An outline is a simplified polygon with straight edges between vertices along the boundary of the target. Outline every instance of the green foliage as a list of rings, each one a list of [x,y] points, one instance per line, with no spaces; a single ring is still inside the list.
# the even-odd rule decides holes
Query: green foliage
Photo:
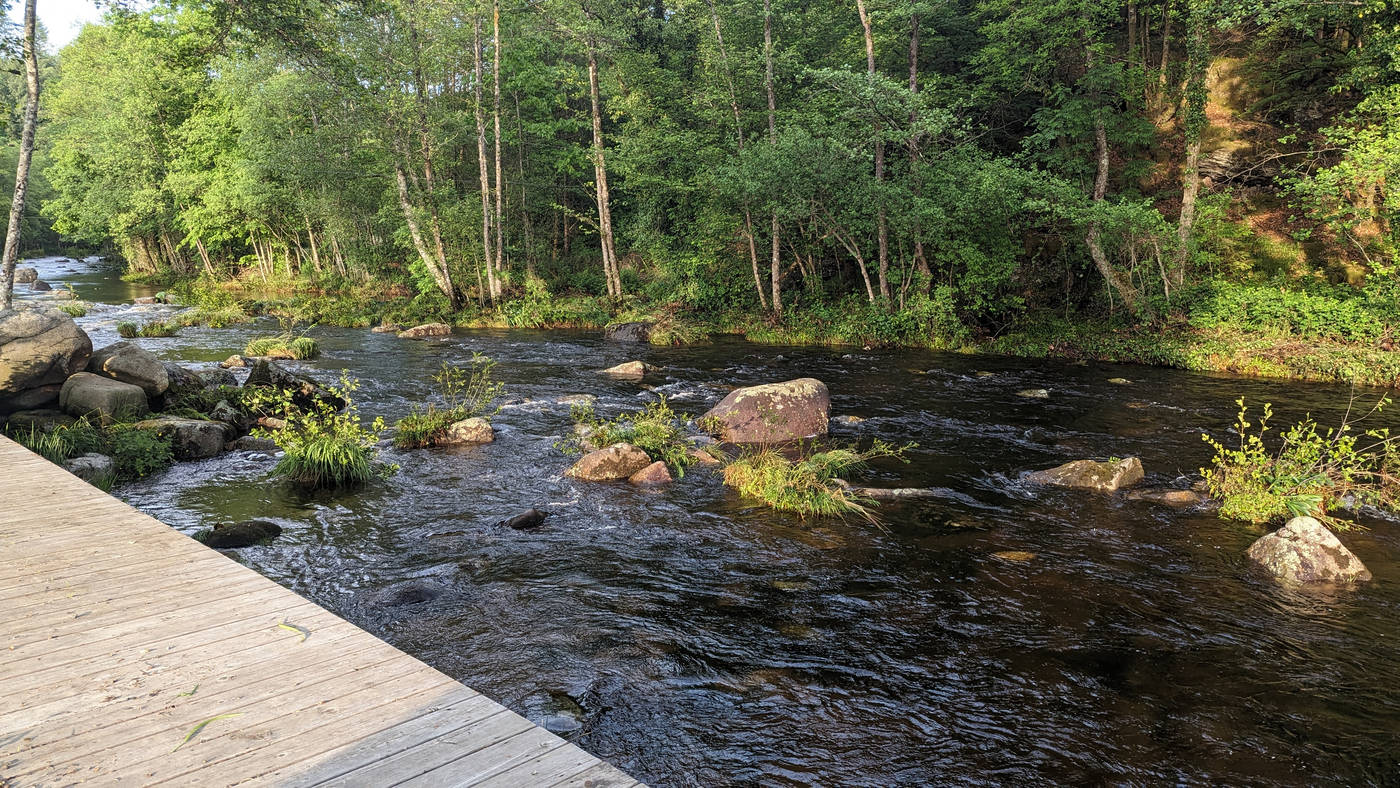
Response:
[[[1370,298],[1366,292],[1347,285],[1314,285],[1304,290],[1287,285],[1243,284],[1217,278],[1209,281],[1191,291],[1187,297],[1191,324],[1199,328],[1215,328],[1225,326],[1247,331],[1349,342],[1370,343],[1375,342],[1400,325],[1400,306]]]
[[[150,338],[176,336],[180,327],[172,322],[151,322],[143,325],[139,332],[140,336]]]
[[[82,302],[69,301],[57,304],[56,308],[60,311],[74,318],[84,317],[87,313],[87,305]]]
[[[175,460],[170,438],[158,435],[156,431],[139,429],[130,424],[117,424],[107,430],[105,452],[112,457],[118,478],[124,480],[140,478],[164,469],[173,464]]]
[[[124,321],[117,323],[116,328],[119,336],[128,339],[140,336],[140,326],[133,322]]]
[[[411,412],[395,424],[395,446],[399,448],[419,448],[433,445],[442,438],[447,428],[455,422],[474,417],[489,419],[500,410],[494,403],[505,393],[505,385],[494,378],[495,361],[481,354],[474,354],[471,367],[465,368],[444,362],[433,378],[441,404],[431,401],[424,407],[415,406]]]
[[[276,336],[257,338],[248,342],[244,350],[245,356],[264,356],[276,359],[289,359],[296,360],[313,359],[319,355],[319,346],[315,340],[306,336],[295,336],[288,332]]]
[[[241,323],[250,322],[253,318],[238,304],[219,307],[200,306],[180,312],[173,318],[173,322],[181,326],[194,326],[201,325],[213,328],[222,328]]]
[[[1367,414],[1354,419],[1349,412],[1338,426],[1324,431],[1309,417],[1282,433],[1276,447],[1270,449],[1265,440],[1273,410],[1267,402],[1256,426],[1247,420],[1245,401],[1241,397],[1235,427],[1239,443],[1232,448],[1204,433],[1203,438],[1215,451],[1211,466],[1201,471],[1212,495],[1221,501],[1221,516],[1260,524],[1294,516],[1314,516],[1339,529],[1349,527],[1328,513],[1337,509],[1369,504],[1390,512],[1400,512],[1400,438],[1392,438],[1387,428],[1356,431],[1356,424],[1390,404],[1389,398],[1381,398]]]
[[[723,470],[724,483],[745,495],[757,499],[776,510],[796,513],[801,516],[841,516],[853,514],[874,522],[873,501],[861,499],[840,481],[843,477],[864,467],[873,459],[885,457],[902,458],[909,447],[896,447],[877,441],[865,452],[852,448],[834,448],[819,452],[801,448],[795,460],[776,449],[767,448],[742,454],[728,463]]]
[[[639,411],[623,414],[611,420],[605,420],[598,416],[591,404],[576,404],[571,407],[571,415],[575,423],[583,427],[575,441],[578,447],[585,443],[601,448],[624,442],[643,450],[650,456],[665,462],[677,477],[684,476],[685,469],[697,461],[689,453],[695,448],[688,440],[684,419],[670,408],[662,396],[658,401],[650,403]]]
[[[379,436],[384,430],[383,418],[376,418],[368,427],[362,424],[351,395],[359,387],[357,382],[343,375],[340,384],[327,387],[331,393],[343,399],[347,406],[337,411],[325,398],[317,399],[305,410],[293,404],[293,392],[289,390],[263,389],[256,395],[258,401],[253,407],[260,412],[273,414],[287,422],[284,428],[270,432],[260,431],[255,434],[272,439],[284,453],[272,472],[300,486],[313,489],[334,489],[360,485],[378,476],[394,473],[398,467],[377,462]]]

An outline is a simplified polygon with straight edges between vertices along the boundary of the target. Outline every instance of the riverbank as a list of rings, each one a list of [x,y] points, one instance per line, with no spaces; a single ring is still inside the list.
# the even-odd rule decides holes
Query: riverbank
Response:
[[[941,320],[936,310],[889,312],[860,301],[794,307],[780,320],[736,310],[702,310],[632,297],[616,300],[584,295],[555,296],[540,290],[493,307],[474,303],[453,311],[442,300],[413,297],[406,287],[375,283],[329,290],[293,282],[211,284],[196,281],[170,284],[169,289],[181,302],[217,313],[235,308],[308,324],[364,328],[386,322],[408,325],[443,321],[459,327],[598,330],[623,322],[651,323],[650,343],[661,346],[702,344],[717,335],[735,335],[760,344],[806,346],[903,347],[1030,358],[1052,358],[1133,364],[1205,372],[1221,372],[1266,379],[1313,381],[1385,387],[1400,385],[1400,354],[1392,350],[1385,328],[1350,339],[1344,322],[1332,337],[1300,333],[1286,322],[1254,326],[1240,314],[1204,321],[1186,312],[1137,323],[1121,318],[1030,314],[996,337],[979,336],[951,318]]]

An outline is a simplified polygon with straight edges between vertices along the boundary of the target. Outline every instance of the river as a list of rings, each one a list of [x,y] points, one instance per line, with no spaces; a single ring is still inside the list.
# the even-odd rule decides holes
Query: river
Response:
[[[594,333],[480,330],[422,343],[355,329],[314,328],[323,356],[295,366],[329,379],[346,370],[363,384],[357,396],[363,415],[397,418],[428,396],[437,366],[483,353],[495,359],[512,405],[496,416],[497,442],[479,447],[384,452],[403,468],[395,477],[353,493],[308,495],[268,481],[271,458],[246,452],[186,464],[114,491],[126,501],[187,534],[218,522],[270,517],[285,528],[277,542],[230,555],[656,786],[1070,783],[1356,784],[1400,780],[1400,529],[1387,522],[1341,536],[1376,576],[1354,592],[1293,594],[1250,572],[1242,553],[1264,531],[1201,512],[1179,512],[1119,497],[1028,487],[1021,474],[1083,457],[1140,455],[1152,484],[1180,485],[1210,458],[1201,429],[1226,437],[1238,396],[1274,404],[1280,426],[1307,412],[1335,421],[1351,394],[1344,388],[1142,368],[908,351],[757,346],[733,338],[686,349],[609,344]],[[881,524],[779,515],[738,496],[703,468],[660,490],[576,482],[561,475],[571,461],[553,445],[571,429],[563,394],[594,393],[608,417],[665,393],[676,409],[698,415],[735,386],[803,377],[821,378],[832,390],[833,413],[865,420],[832,428],[838,438],[917,442],[908,462],[878,464],[864,484],[938,488],[935,499],[881,506]],[[71,283],[82,298],[106,303],[79,320],[99,347],[115,340],[115,319],[158,315],[170,308],[129,306],[143,292],[100,264],[38,260],[44,279]],[[249,338],[279,330],[267,320],[226,329],[188,328],[174,338],[134,340],[164,358],[202,369],[240,350]],[[595,371],[636,357],[661,369],[641,385],[607,379]],[[443,592],[421,604],[385,605],[383,589],[414,579]],[[533,505],[553,513],[542,530],[520,533],[493,524]],[[1048,400],[1018,397],[1025,388],[1047,388]],[[998,557],[1004,550],[1035,553],[1029,562]]]

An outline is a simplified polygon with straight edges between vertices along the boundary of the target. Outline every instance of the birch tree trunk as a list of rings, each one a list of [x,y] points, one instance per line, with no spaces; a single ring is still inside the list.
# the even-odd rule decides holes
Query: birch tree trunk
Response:
[[[609,297],[619,297],[623,294],[615,248],[610,210],[608,186],[601,120],[601,105],[595,41],[590,38],[587,48],[593,142],[593,153],[597,207],[599,218],[599,231],[605,275],[607,280]]]
[[[486,286],[490,300],[494,305],[499,289],[493,262],[492,243],[492,211],[486,147],[486,136],[483,103],[483,60],[480,17],[474,19],[473,65],[474,69],[474,112],[477,135],[477,152],[478,156],[482,218],[482,237],[483,261],[486,268]]]
[[[892,297],[888,279],[888,238],[887,215],[882,194],[877,196],[878,281],[880,297],[888,305]],[[871,21],[863,0],[857,0],[857,7],[863,30],[867,61],[867,71],[873,85],[876,75],[875,59]],[[878,121],[873,124],[873,132],[875,136],[875,174],[877,189],[881,189],[884,181],[884,166],[885,146],[881,136],[882,126]]]
[[[498,298],[502,295],[504,267],[503,242],[503,195],[505,188],[502,167],[501,98],[500,83],[501,57],[500,14],[500,0],[493,0],[493,100],[495,186],[495,238],[495,289],[492,298]]]
[[[770,145],[776,145],[777,140],[776,121],[776,101],[774,85],[774,67],[772,33],[772,17],[771,0],[764,0],[764,42],[765,64],[765,84],[768,109],[767,113],[768,131]],[[777,211],[775,207],[771,214],[771,248],[770,271],[771,304],[774,316],[778,318],[782,314],[780,251],[780,225]]]
[[[3,256],[0,260],[0,310],[10,309],[12,305],[14,277],[14,271],[18,256],[21,226],[27,193],[30,164],[35,143],[39,94],[37,55],[35,45],[36,17],[36,0],[25,0],[23,56],[25,62],[26,98],[20,149],[16,169],[16,180],[3,251]]]

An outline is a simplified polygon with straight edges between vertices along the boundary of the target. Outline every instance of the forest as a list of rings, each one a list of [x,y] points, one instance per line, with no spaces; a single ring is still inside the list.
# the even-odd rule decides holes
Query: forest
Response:
[[[435,319],[476,326],[590,327],[634,319],[657,323],[652,341],[686,343],[729,332],[768,342],[898,345],[1130,361],[1273,376],[1393,383],[1400,374],[1391,346],[1400,324],[1391,174],[1400,166],[1400,8],[1388,0],[1046,0],[857,0],[847,3],[782,0],[503,0],[451,3],[434,0],[169,0],[130,7],[117,4],[43,64],[38,148],[25,248],[106,252],[123,260],[128,276],[166,285],[188,304],[287,314],[305,322],[350,325]],[[9,75],[3,88],[13,158],[24,82]]]

